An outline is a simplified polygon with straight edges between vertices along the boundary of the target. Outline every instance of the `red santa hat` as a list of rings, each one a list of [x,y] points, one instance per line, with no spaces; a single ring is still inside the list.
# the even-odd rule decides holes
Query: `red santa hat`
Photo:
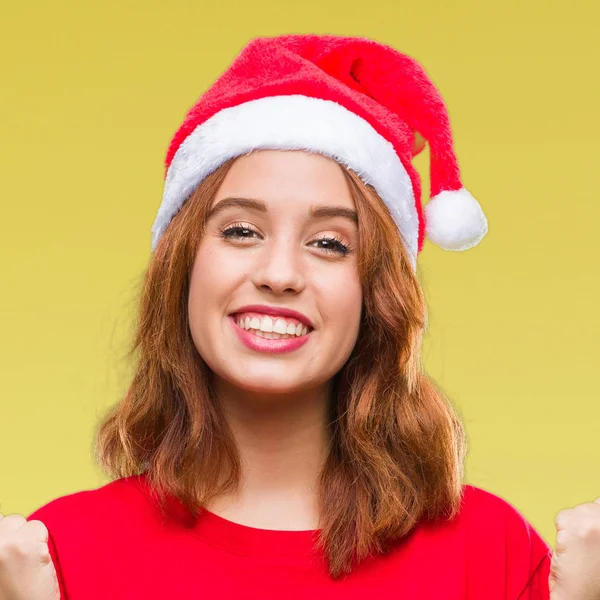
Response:
[[[487,220],[479,204],[461,183],[447,110],[440,94],[423,69],[414,59],[388,46],[366,38],[325,35],[286,35],[277,37],[252,39],[242,50],[229,67],[200,98],[190,110],[172,140],[167,153],[164,193],[152,230],[152,251],[173,217],[202,180],[229,159],[259,149],[306,150],[323,154],[350,168],[365,182],[372,185],[385,203],[399,229],[413,267],[426,237],[446,250],[465,250],[477,244],[487,232]],[[426,141],[430,148],[430,201],[423,207],[421,203],[420,177],[410,162],[424,147]]]

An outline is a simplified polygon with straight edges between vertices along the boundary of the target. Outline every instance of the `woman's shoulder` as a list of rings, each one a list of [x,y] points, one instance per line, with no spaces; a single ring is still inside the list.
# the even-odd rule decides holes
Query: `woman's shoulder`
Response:
[[[546,554],[551,550],[549,545],[539,532],[518,508],[511,502],[500,495],[470,484],[464,484],[461,507],[456,519],[457,524],[468,531],[471,538],[486,545],[499,539],[504,543],[514,548],[522,547],[529,550],[538,555]]]
[[[505,534],[522,538],[524,541],[541,542],[547,546],[540,534],[517,507],[508,500],[498,494],[470,484],[464,484],[461,508],[459,517],[465,526],[477,528],[483,536],[488,535]]]
[[[516,506],[501,496],[473,485],[464,485],[462,516],[464,526],[468,533],[469,555],[473,556],[481,552],[485,559],[481,562],[480,577],[492,570],[494,564],[504,564],[513,581],[527,581],[527,590],[534,596],[538,589],[545,593],[552,552],[552,548],[540,533]]]
[[[437,549],[444,550],[450,547],[453,552],[464,557],[472,564],[482,561],[488,564],[504,564],[508,561],[533,569],[547,557],[551,557],[551,548],[539,532],[516,506],[498,494],[470,484],[463,484],[460,508],[452,519],[442,518],[421,521],[414,532],[414,547],[429,553]]]
[[[102,521],[102,515],[111,515],[113,519],[123,516],[132,514],[132,509],[147,502],[141,492],[142,476],[136,475],[114,480],[94,488],[89,488],[57,497],[40,506],[28,516],[27,520],[39,520],[43,522],[49,527],[57,528],[64,523],[72,526],[75,522],[79,524],[90,522],[90,515],[94,515],[94,520],[97,524]]]
[[[460,509],[454,518],[420,522],[408,550],[420,560],[434,560],[438,568],[451,575],[450,571],[464,573],[466,588],[473,597],[500,598],[544,598],[552,550],[547,542],[516,506],[500,495],[470,484],[463,484]]]
[[[437,541],[441,538],[447,538],[466,543],[473,548],[482,547],[488,548],[509,546],[514,549],[522,548],[538,555],[546,554],[550,549],[547,543],[541,535],[516,506],[498,494],[470,484],[463,484],[460,507],[453,519],[440,518],[433,520],[426,520],[420,523],[417,529],[419,535]]]

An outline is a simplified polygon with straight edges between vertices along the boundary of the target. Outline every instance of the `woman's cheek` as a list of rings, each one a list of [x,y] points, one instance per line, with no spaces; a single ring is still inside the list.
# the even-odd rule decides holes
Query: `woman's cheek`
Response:
[[[355,271],[347,268],[334,275],[329,273],[323,278],[322,287],[322,302],[328,316],[328,320],[349,333],[354,329],[358,330],[362,306],[362,287]]]

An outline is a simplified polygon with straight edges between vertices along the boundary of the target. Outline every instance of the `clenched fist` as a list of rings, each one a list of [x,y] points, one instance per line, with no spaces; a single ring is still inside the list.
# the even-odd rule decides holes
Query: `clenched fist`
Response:
[[[592,503],[585,503],[572,508],[562,510],[556,515],[555,522],[557,531],[556,544],[551,563],[549,582],[551,600],[600,600],[600,497]]]
[[[35,520],[27,521],[22,515],[12,514],[4,517],[0,512],[0,600],[60,600],[60,591],[55,569],[49,552],[48,539],[49,535],[46,527],[41,521]]]

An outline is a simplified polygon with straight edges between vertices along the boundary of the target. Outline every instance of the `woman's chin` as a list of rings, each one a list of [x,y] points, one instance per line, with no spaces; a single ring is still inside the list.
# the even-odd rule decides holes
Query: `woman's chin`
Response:
[[[218,373],[226,387],[238,389],[240,392],[254,395],[277,396],[288,396],[301,394],[309,391],[320,385],[321,379],[313,374],[307,374],[305,370],[297,370],[289,367],[276,369],[272,366],[265,368],[246,366],[232,373],[230,369],[225,372]]]
[[[260,377],[255,374],[254,376],[233,381],[229,381],[230,384],[245,392],[259,395],[272,396],[296,394],[307,388],[306,384],[299,379],[298,381],[289,378],[265,377]]]

